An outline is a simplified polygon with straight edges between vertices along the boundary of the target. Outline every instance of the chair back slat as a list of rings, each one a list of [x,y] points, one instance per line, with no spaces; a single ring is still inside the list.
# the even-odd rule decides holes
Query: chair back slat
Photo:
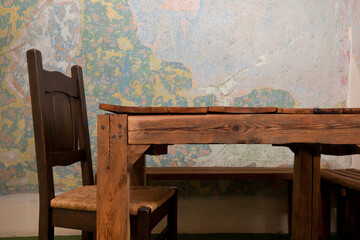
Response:
[[[77,162],[81,162],[82,176],[84,185],[89,185],[93,184],[93,172],[92,168],[90,144],[84,88],[81,67],[77,66],[72,66],[72,76],[69,77],[59,72],[52,72],[43,70],[41,54],[38,50],[32,49],[27,52],[27,57],[30,88],[36,150],[40,198],[41,199],[43,194],[48,196],[43,198],[49,201],[54,197],[53,166],[66,166]]]
[[[72,164],[83,160],[84,158],[85,160],[85,151],[83,150],[72,150],[74,151],[66,152],[53,152],[51,153],[52,165],[55,166],[67,166]]]
[[[54,151],[58,152],[63,151],[67,152],[77,149],[77,139],[75,120],[76,116],[73,110],[75,106],[73,106],[74,99],[65,94],[61,92],[45,92],[46,106],[46,110],[49,123],[49,132],[50,136],[49,147],[48,149],[52,152]]]
[[[79,98],[79,88],[78,83],[76,79],[72,79],[65,75],[57,71],[50,72],[50,71],[43,70],[43,75],[45,90],[47,92],[60,92],[68,95],[71,97]]]

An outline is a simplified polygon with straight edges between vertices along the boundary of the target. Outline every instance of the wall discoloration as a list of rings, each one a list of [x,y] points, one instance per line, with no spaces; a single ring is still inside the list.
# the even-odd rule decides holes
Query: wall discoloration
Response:
[[[203,106],[222,105],[245,106],[312,107],[330,107],[353,106],[358,105],[357,97],[360,66],[360,47],[359,2],[355,0],[331,0],[324,3],[320,1],[279,0],[259,1],[220,1],[114,0],[104,1],[100,0],[84,1],[77,0],[35,1],[3,1],[0,5],[0,151],[0,194],[6,194],[36,191],[37,185],[33,132],[25,52],[32,47],[42,50],[45,68],[58,69],[70,75],[70,66],[76,64],[83,66],[85,81],[90,133],[95,167],[96,163],[96,115],[103,112],[98,110],[98,102],[136,106]],[[190,145],[170,147],[168,156],[149,157],[146,162],[151,166],[216,166],[290,166],[294,158],[288,149],[264,146]],[[56,185],[63,191],[80,184],[80,167],[76,165],[68,169],[56,168]],[[350,167],[351,158],[332,158],[325,155],[323,165],[330,167]]]

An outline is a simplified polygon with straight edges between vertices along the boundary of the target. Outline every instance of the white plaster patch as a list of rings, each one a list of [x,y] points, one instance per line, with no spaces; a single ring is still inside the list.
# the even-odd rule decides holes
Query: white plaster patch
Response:
[[[263,88],[267,87],[289,91],[298,102],[298,107],[333,107],[345,101],[347,95],[346,74],[348,66],[344,61],[343,54],[347,52],[348,44],[343,32],[347,29],[347,4],[341,4],[336,0],[329,0],[326,5],[316,1],[278,0],[254,1],[250,0],[238,1],[219,0],[201,1],[199,10],[190,12],[168,11],[161,8],[162,0],[130,0],[129,3],[136,18],[140,39],[155,52],[158,58],[168,61],[182,62],[192,70],[193,76],[193,86],[192,93],[196,96],[206,94],[214,94],[221,105],[228,105],[234,97],[238,97],[240,92],[247,94],[256,88]]]

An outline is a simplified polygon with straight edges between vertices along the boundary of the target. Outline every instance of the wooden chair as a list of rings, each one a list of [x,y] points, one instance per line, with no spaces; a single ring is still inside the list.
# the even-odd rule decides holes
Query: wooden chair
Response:
[[[27,57],[36,149],[40,204],[39,221],[39,239],[54,239],[54,227],[62,227],[82,230],[83,239],[90,239],[94,237],[93,233],[96,232],[96,185],[94,185],[87,116],[82,71],[81,67],[75,65],[71,69],[71,78],[59,72],[51,72],[43,69],[41,53],[37,50],[33,49],[27,52]],[[177,196],[176,189],[165,187],[140,187],[131,187],[130,198],[130,218],[132,239],[151,240],[151,231],[161,219],[168,215],[167,227],[163,230],[158,239],[168,239],[173,240],[177,239]],[[55,196],[53,174],[53,166],[67,166],[80,161],[82,177],[82,186],[68,192]]]

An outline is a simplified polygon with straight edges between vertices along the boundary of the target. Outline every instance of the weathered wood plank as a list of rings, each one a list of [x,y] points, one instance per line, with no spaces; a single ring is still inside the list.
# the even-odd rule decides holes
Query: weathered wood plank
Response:
[[[321,177],[326,180],[330,182],[335,183],[354,190],[359,191],[360,191],[360,181],[355,179],[351,177],[344,176],[330,170],[330,171],[327,169],[322,169],[321,172]]]
[[[235,107],[217,106],[211,106],[213,107],[208,107],[208,112],[211,113],[223,113],[242,114],[247,114],[266,113],[275,113],[277,112],[277,108],[275,107]]]
[[[344,113],[347,114],[359,114],[360,112],[360,108],[344,108]]]
[[[141,114],[194,114],[217,113],[250,114],[263,113],[269,113],[292,114],[339,114],[343,113],[350,114],[360,114],[360,108],[288,108],[266,107],[241,107],[221,106],[199,107],[147,107],[127,106],[123,106],[101,103],[99,105],[99,109],[116,113]]]
[[[106,239],[119,239],[130,240],[129,201],[129,182],[127,158],[127,115],[98,115],[98,165],[97,188],[97,239],[101,240]],[[119,127],[121,124],[122,128]]]
[[[278,108],[277,113],[286,114],[341,114],[345,112],[344,108]],[[352,113],[350,109],[348,113]],[[358,112],[352,112],[355,113],[360,113],[360,111]]]
[[[344,113],[344,109],[342,108],[315,108],[314,111],[315,114],[340,114]]]
[[[325,171],[328,171],[332,173],[336,174],[340,177],[346,177],[351,178],[355,180],[358,180],[360,184],[360,175],[356,174],[356,172],[345,170],[347,169],[328,169]]]
[[[222,114],[207,114],[205,115],[174,115],[164,116],[160,115],[144,116],[129,116],[129,144],[174,144],[207,143],[225,143],[234,144],[238,143],[253,144],[279,144],[302,143],[343,144],[360,144],[360,120],[358,115],[354,114],[336,114],[332,115],[326,114],[238,114],[234,115]]]
[[[206,107],[169,107],[168,110],[170,114],[204,114],[208,112],[208,108]]]
[[[204,180],[227,179],[265,179],[292,180],[293,168],[265,168],[235,167],[148,167],[146,170],[147,179],[150,180]]]
[[[360,170],[358,169],[350,168],[348,168],[345,170],[353,172],[355,174],[360,175]]]
[[[313,114],[314,112],[314,108],[278,108],[277,111],[277,113],[284,114]]]
[[[124,113],[131,114],[167,114],[168,112],[168,107],[141,107],[121,106],[108,104],[100,103],[99,105],[99,109],[116,113],[121,114],[126,114]]]

